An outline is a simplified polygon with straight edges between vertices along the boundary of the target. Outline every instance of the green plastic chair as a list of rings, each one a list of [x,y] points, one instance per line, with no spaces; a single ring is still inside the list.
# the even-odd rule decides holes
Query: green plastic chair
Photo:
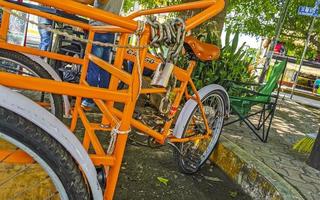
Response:
[[[248,126],[254,133],[262,142],[267,142],[267,140],[274,115],[280,91],[280,87],[278,87],[279,81],[282,81],[283,75],[286,67],[287,61],[282,61],[281,63],[276,63],[269,75],[268,79],[265,84],[259,85],[260,84],[243,83],[231,81],[227,81],[226,87],[230,96],[230,102],[232,113],[238,115],[239,118],[230,122],[227,121],[224,125],[225,126],[232,124],[236,122],[241,121],[248,125]],[[250,119],[258,114],[259,116],[258,124],[254,124]],[[252,113],[252,107],[256,105],[261,105],[259,109]],[[272,93],[277,89],[276,94]]]

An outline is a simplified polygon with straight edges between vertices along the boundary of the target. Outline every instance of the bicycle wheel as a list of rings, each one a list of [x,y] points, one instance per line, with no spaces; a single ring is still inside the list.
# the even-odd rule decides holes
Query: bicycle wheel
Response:
[[[30,76],[44,78],[53,80],[49,73],[40,65],[26,56],[17,52],[3,49],[0,49],[0,71],[4,71],[6,72],[13,73],[25,76]],[[61,119],[63,118],[63,103],[62,96],[58,95],[41,92],[32,91],[28,90],[16,90],[15,90],[31,99],[47,109],[58,118]]]
[[[177,145],[178,150],[175,148],[174,153],[175,159],[181,172],[189,174],[196,173],[209,157],[214,149],[217,143],[220,136],[222,130],[225,112],[225,96],[223,92],[219,90],[211,90],[201,99],[208,122],[209,127],[212,131],[212,133],[208,139],[201,139],[187,142],[183,143]],[[202,135],[206,133],[206,130],[203,118],[198,104],[195,105],[192,111],[183,123],[182,125],[184,128],[182,138]],[[193,99],[188,101],[194,101]]]
[[[58,142],[42,129],[38,127],[30,121],[0,106],[0,152],[7,152],[0,154],[0,199],[4,199],[8,200],[13,199],[17,200],[24,199],[28,200],[49,199],[56,199],[85,200],[90,198],[84,179],[77,165],[71,156]],[[17,161],[13,161],[14,157],[20,153],[26,153],[32,158],[30,164],[17,163],[21,158]]]

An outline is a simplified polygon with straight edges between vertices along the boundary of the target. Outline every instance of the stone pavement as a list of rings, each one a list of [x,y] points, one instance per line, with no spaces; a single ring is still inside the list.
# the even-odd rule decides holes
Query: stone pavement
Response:
[[[275,172],[298,191],[305,199],[312,200],[320,200],[320,172],[308,166],[305,162],[308,156],[308,155],[296,152],[292,149],[292,145],[306,134],[313,132],[317,132],[319,124],[320,110],[304,106],[286,99],[284,100],[280,100],[269,136],[268,143],[261,143],[252,132],[247,128],[245,124],[241,125],[238,123],[225,127],[223,132],[223,136],[246,152],[246,153],[262,162],[267,168]]]

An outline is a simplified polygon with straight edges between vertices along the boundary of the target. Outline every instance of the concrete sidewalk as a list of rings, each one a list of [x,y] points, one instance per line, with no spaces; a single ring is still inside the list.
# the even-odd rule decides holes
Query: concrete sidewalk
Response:
[[[320,110],[309,107],[307,107],[287,99],[281,99],[279,103],[270,133],[268,143],[262,143],[256,137],[244,124],[240,126],[238,123],[228,126],[224,128],[223,137],[220,143],[231,150],[236,154],[242,154],[242,162],[247,162],[250,167],[255,169],[256,174],[267,175],[268,183],[274,186],[278,193],[280,192],[280,196],[274,195],[271,199],[301,199],[316,200],[320,199],[320,172],[308,166],[305,162],[309,155],[298,153],[292,149],[292,145],[298,140],[308,133],[316,132],[319,127]],[[300,195],[289,196],[297,191]],[[305,103],[306,99],[299,99]],[[254,199],[256,194],[252,192]],[[257,183],[254,187],[260,186]],[[295,97],[295,101],[300,98]]]
[[[320,108],[320,101],[318,100],[305,97],[297,95],[293,95],[292,100],[293,101],[297,103],[309,106],[315,108]],[[281,94],[280,92],[280,98],[284,100],[288,100],[290,101],[291,94],[286,93],[282,92]]]

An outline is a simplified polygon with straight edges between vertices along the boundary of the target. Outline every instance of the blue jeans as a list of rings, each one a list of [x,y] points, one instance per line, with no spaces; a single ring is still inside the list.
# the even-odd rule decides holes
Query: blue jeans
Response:
[[[52,39],[52,35],[51,32],[50,32],[45,29],[39,28],[40,40],[39,49],[41,50],[48,51],[51,44]],[[39,23],[45,25],[52,25],[52,21],[44,18],[39,17]]]
[[[107,88],[109,85],[110,78],[110,74],[92,62],[89,62],[87,76],[87,82],[88,82],[90,86],[105,88]],[[92,54],[106,61],[109,61],[110,51],[111,53],[111,47],[103,47],[95,45],[93,45],[92,50]],[[114,41],[114,34],[112,33],[100,33],[96,33],[94,37],[94,41],[97,41],[105,43],[113,43]]]
[[[89,84],[91,86],[103,88],[107,88],[109,86],[110,78],[110,74],[106,71],[101,68],[94,63],[93,62],[89,62],[87,76],[87,81]],[[103,47],[95,45],[93,45],[92,50],[92,54],[108,62],[110,57],[111,47]],[[94,37],[94,41],[97,41],[105,43],[113,43],[114,41],[115,35],[112,33],[96,33]],[[90,106],[88,105],[93,104],[93,99],[83,99],[85,100],[81,103],[85,105],[86,106]]]

